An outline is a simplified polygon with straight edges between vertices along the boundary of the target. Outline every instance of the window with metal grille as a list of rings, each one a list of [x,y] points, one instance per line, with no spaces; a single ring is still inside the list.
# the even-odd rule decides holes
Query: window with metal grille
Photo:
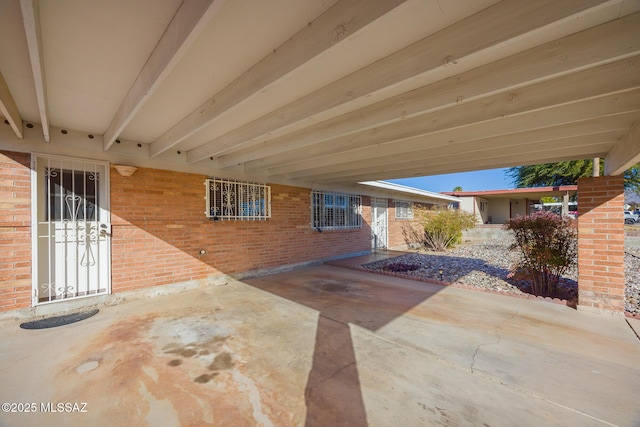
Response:
[[[414,206],[413,202],[403,201],[395,201],[395,219],[414,219]]]
[[[215,178],[205,180],[206,189],[206,216],[215,220],[265,220],[271,217],[271,196],[270,185]]]
[[[311,222],[312,228],[322,230],[355,229],[361,228],[362,224],[361,213],[362,201],[360,196],[343,193],[319,191],[315,190],[311,192]]]

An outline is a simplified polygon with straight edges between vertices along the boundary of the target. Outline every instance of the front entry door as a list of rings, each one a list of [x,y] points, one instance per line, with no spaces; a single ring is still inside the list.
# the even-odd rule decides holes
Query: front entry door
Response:
[[[110,228],[108,163],[41,155],[34,155],[34,162],[32,182],[35,197],[34,228],[37,232],[34,241],[34,305],[50,302],[110,293]]]
[[[371,198],[372,218],[372,249],[382,249],[387,248],[388,243],[387,240],[387,234],[388,224],[387,217],[388,199],[384,198]]]

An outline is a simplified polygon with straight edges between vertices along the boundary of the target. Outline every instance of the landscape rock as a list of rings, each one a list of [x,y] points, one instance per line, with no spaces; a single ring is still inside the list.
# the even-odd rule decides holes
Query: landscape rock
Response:
[[[489,240],[481,243],[465,245],[446,252],[421,251],[363,265],[359,268],[373,272],[390,273],[404,277],[435,282],[440,281],[460,286],[483,289],[489,291],[527,296],[530,287],[526,281],[516,279],[512,272],[519,258],[518,250],[510,250],[511,241]],[[625,253],[625,310],[632,315],[640,315],[640,249],[628,247]],[[560,280],[558,295],[553,295],[553,299],[576,300],[578,291],[577,274],[577,265],[574,263]],[[440,278],[439,270],[443,270]]]

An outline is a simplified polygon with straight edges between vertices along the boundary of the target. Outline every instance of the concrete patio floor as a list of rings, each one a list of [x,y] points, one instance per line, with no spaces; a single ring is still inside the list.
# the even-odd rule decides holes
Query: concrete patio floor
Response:
[[[64,425],[69,426],[195,426],[206,425],[229,426],[434,426],[640,426],[640,341],[624,318],[593,315],[558,305],[412,281],[323,265],[252,279],[104,307],[95,316],[75,324],[44,330],[21,330],[17,320],[5,319],[0,323],[0,402],[16,402],[14,409],[36,408],[30,413],[0,412],[0,426]],[[86,411],[68,413],[66,409]]]

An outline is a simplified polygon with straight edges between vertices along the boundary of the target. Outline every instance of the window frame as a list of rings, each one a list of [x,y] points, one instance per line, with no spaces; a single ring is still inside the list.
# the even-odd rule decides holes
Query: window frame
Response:
[[[362,228],[362,197],[359,195],[331,191],[317,190],[311,190],[310,210],[311,218],[310,224],[312,229],[319,231],[332,230],[350,230]]]
[[[402,220],[410,220],[414,219],[414,202],[410,201],[402,200],[394,200],[395,208],[395,219]],[[401,204],[407,205],[403,207],[399,205]],[[402,215],[401,212],[406,212],[406,214]]]

